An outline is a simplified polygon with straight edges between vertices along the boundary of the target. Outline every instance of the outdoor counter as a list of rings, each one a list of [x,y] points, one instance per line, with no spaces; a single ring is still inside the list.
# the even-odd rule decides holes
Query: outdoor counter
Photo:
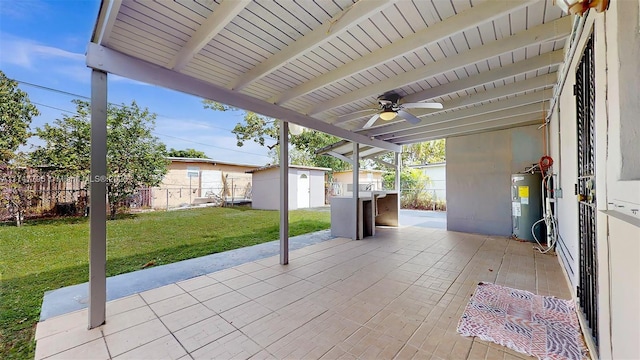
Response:
[[[375,235],[375,226],[398,226],[398,195],[397,191],[369,191],[367,192],[360,192],[358,198],[357,239]],[[354,209],[353,202],[353,197],[348,196],[331,197],[331,235],[341,237],[353,237],[353,213]]]

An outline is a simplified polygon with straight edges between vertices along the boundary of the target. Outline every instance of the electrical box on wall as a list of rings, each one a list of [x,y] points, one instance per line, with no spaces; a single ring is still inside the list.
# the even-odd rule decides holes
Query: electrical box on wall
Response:
[[[541,188],[542,178],[540,173],[527,173],[525,174],[515,174],[511,175],[511,192],[512,214],[512,232],[514,237],[534,242],[532,231],[532,227],[534,223],[542,218],[542,192]],[[534,231],[537,238],[542,241],[545,236],[544,223],[535,226]]]

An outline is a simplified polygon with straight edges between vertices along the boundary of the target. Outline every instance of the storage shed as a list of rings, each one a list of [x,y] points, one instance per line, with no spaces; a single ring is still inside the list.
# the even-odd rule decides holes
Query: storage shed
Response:
[[[326,168],[312,167],[291,165],[289,167],[289,210],[304,208],[316,207],[325,205],[325,172],[332,169]],[[279,165],[272,165],[248,171],[252,176],[252,207],[255,209],[272,210],[279,210],[280,188]]]

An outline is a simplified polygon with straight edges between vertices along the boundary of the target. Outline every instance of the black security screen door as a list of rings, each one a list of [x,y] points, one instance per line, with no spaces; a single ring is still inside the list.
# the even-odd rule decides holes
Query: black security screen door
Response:
[[[576,73],[576,82],[575,89],[577,113],[578,180],[577,189],[579,204],[578,210],[579,224],[580,261],[578,295],[579,302],[596,345],[598,345],[598,309],[597,296],[598,292],[597,271],[596,215],[595,153],[595,90],[593,34],[588,41]]]

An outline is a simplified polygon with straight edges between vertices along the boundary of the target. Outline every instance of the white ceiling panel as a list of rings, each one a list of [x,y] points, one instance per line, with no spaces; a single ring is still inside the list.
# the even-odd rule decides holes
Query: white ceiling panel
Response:
[[[89,66],[138,80],[150,82],[299,124],[372,146],[396,150],[399,144],[418,142],[438,136],[451,136],[525,124],[532,121],[533,101],[541,114],[552,95],[551,89],[572,23],[550,0],[443,0],[433,1],[411,0],[336,0],[332,1],[270,0],[163,1],[123,0],[117,11],[108,12],[110,0],[104,0],[87,60]],[[374,112],[362,111],[380,107],[377,98],[394,91],[402,102],[441,101],[446,108],[438,112],[408,110],[425,120],[414,126],[401,119],[363,130],[362,126]],[[502,120],[489,120],[483,113],[500,115]]]
[[[212,1],[204,1],[182,0],[175,0],[176,3],[181,5],[200,15],[205,18],[213,11],[215,11],[218,5],[218,2]]]

